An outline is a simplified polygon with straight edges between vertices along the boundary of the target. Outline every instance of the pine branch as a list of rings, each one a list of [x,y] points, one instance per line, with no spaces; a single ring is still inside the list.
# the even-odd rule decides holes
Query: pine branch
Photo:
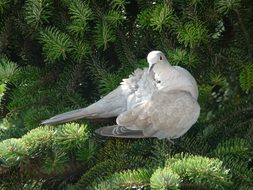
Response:
[[[110,2],[110,6],[114,9],[118,10],[122,9],[120,10],[124,9],[127,4],[128,4],[130,3],[126,0],[110,0],[112,1],[108,1]]]
[[[0,60],[0,93],[2,114],[5,118],[0,124],[0,189],[34,189],[38,188],[53,189],[125,189],[207,189],[249,189],[253,187],[252,160],[252,119],[253,114],[252,73],[250,54],[252,50],[252,7],[249,0],[218,0],[214,1],[192,0],[161,1],[143,0],[132,1],[122,0],[102,1],[66,0],[60,1],[38,0],[15,1],[1,0],[0,5],[0,52],[6,54]],[[152,50],[162,50],[172,65],[181,65],[189,70],[197,80],[200,94],[198,101],[201,106],[201,115],[198,123],[172,145],[166,141],[150,139],[137,140],[117,139],[93,139],[90,132],[90,126],[74,124],[69,124],[51,127],[38,127],[41,121],[56,114],[85,106],[116,88],[122,79],[127,77],[137,68],[147,67],[146,54]]]
[[[90,54],[91,50],[91,49],[88,43],[87,42],[79,41],[75,41],[77,42],[72,42],[74,43],[71,49],[72,51],[72,55],[73,59],[77,61],[79,63],[83,62],[88,55]]]
[[[240,78],[239,79],[241,88],[245,91],[248,92],[252,89],[253,85],[253,64],[248,64],[244,66],[240,74]]]
[[[109,23],[110,23],[111,26],[116,27],[114,28],[121,26],[119,25],[123,25],[122,24],[125,19],[124,20],[124,15],[120,12],[118,11],[112,10],[108,12],[104,17],[105,21]]]
[[[159,168],[153,173],[150,179],[150,185],[152,189],[157,190],[164,189],[179,190],[180,184],[180,180],[181,182],[180,176],[172,171],[169,167],[162,168],[164,169]]]
[[[63,60],[67,58],[67,53],[71,52],[70,51],[71,43],[69,36],[64,33],[63,33],[56,28],[54,27],[49,27],[44,30],[45,31],[40,32],[40,40],[43,46],[43,51],[47,61],[52,62],[53,62],[62,58]]]
[[[70,20],[71,18],[72,22],[69,27],[70,31],[71,32],[75,35],[83,37],[85,33],[88,29],[88,22],[94,19],[94,15],[92,11],[89,7],[87,3],[86,5],[84,2],[78,0],[76,1],[72,1],[69,6]]]
[[[241,6],[241,0],[219,0],[215,2],[215,7],[219,13],[226,15],[227,14],[237,9]]]
[[[54,150],[51,155],[47,157],[43,163],[42,170],[43,173],[47,174],[51,174],[56,172],[56,174],[59,173],[59,174],[63,173],[68,160],[69,160],[66,152],[58,150]]]
[[[167,28],[173,24],[174,20],[173,12],[172,7],[165,4],[166,5],[160,4],[162,5],[156,5],[156,6],[151,14],[150,25],[155,30],[156,30],[160,32],[164,29]]]
[[[240,139],[235,138],[231,139],[219,144],[213,152],[216,157],[221,158],[229,156],[231,158],[241,159],[247,161],[251,158],[251,151],[249,143],[244,139]]]
[[[66,151],[73,151],[79,147],[81,147],[84,142],[87,141],[89,136],[87,126],[85,125],[80,126],[74,123],[69,123],[71,124],[66,125],[63,127],[58,129],[57,133],[55,137],[55,143],[60,147]]]
[[[116,38],[112,28],[109,24],[104,21],[97,23],[96,28],[96,32],[95,36],[96,44],[99,48],[102,48],[103,46],[103,50],[105,50],[107,49],[110,42],[114,42]]]
[[[8,59],[4,58],[0,58],[0,82],[5,83],[9,82],[10,81],[14,80],[15,76],[18,75],[18,74],[20,70],[18,68],[17,64],[13,62]]]
[[[0,143],[0,168],[5,167],[11,168],[11,167],[20,165],[22,162],[22,168],[25,172],[32,165],[39,169],[35,172],[40,176],[48,176],[52,175],[54,176],[60,173],[66,174],[70,172],[68,164],[72,165],[71,161],[72,161],[69,154],[70,152],[81,148],[85,149],[89,148],[87,143],[85,148],[84,145],[88,138],[88,134],[86,126],[82,125],[74,124],[66,124],[59,127],[60,128],[43,127],[32,130],[21,138],[17,139],[9,139],[4,141]],[[32,163],[32,160],[36,158],[36,159],[40,158],[41,160],[36,163]],[[46,158],[44,162],[42,160],[46,153]],[[93,157],[87,157],[87,162]]]
[[[80,189],[80,190],[86,187],[89,187],[86,189],[93,189],[91,186],[99,182],[97,181],[102,181],[109,177],[111,175],[116,172],[120,172],[121,170],[132,169],[143,166],[147,163],[146,160],[140,157],[134,157],[130,156],[127,160],[122,160],[108,159],[101,161],[94,166],[85,173],[83,175],[80,179],[74,186],[76,189]],[[129,163],[133,163],[133,165],[131,164]]]
[[[108,180],[101,182],[98,184],[93,186],[92,188],[95,190],[110,190],[122,188],[132,188],[130,187],[138,188],[148,186],[149,182],[149,179],[151,175],[151,171],[147,169],[139,169],[137,170],[130,170],[118,173],[113,174]]]
[[[16,165],[17,165],[26,157],[27,153],[27,152],[24,145],[20,139],[17,139],[11,138],[0,142],[0,167],[10,167]]]
[[[36,29],[42,25],[44,23],[48,23],[49,21],[49,19],[52,15],[53,10],[52,9],[52,1],[48,0],[26,0],[24,7],[25,11],[25,19],[27,23],[27,24]]]
[[[1,106],[1,101],[3,96],[5,92],[7,87],[6,88],[6,84],[2,83],[1,85],[0,83],[0,104]]]
[[[173,49],[169,51],[168,52],[168,56],[171,61],[171,64],[176,65],[182,65],[184,67],[196,67],[197,64],[199,60],[198,59],[197,55],[193,53],[189,52],[185,49]]]
[[[201,184],[206,187],[213,189],[224,189],[230,187],[232,183],[230,177],[228,173],[229,170],[224,169],[220,160],[216,159],[210,159],[205,157],[195,156],[190,156],[184,158],[180,160],[173,161],[171,164],[169,159],[167,165],[176,173],[181,177],[183,178],[183,181],[191,183]]]
[[[190,22],[186,23],[182,26],[178,28],[178,41],[184,45],[185,47],[189,47],[192,48],[197,47],[202,43],[204,43],[208,41],[208,31],[206,27],[207,26],[205,26],[199,22]]]

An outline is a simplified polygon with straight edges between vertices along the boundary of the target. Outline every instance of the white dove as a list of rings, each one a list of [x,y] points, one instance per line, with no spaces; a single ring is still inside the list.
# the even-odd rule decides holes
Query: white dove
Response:
[[[42,124],[54,124],[61,123],[83,118],[91,119],[94,118],[106,118],[117,117],[116,121],[117,125],[103,127],[96,130],[96,133],[105,136],[132,138],[155,137],[160,139],[164,138],[171,139],[177,138],[185,134],[198,119],[200,112],[200,107],[197,101],[198,95],[198,90],[196,81],[188,71],[181,67],[177,66],[171,66],[164,55],[161,51],[153,51],[148,54],[147,59],[150,68],[139,69],[135,70],[134,73],[122,81],[120,86],[98,101],[88,107],[60,114],[53,117],[42,122]]]

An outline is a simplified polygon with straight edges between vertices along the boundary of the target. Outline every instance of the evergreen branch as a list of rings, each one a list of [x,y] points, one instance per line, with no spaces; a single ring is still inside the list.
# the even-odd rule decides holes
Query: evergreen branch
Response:
[[[221,143],[220,143],[214,151],[214,155],[222,160],[225,166],[230,168],[232,175],[236,182],[236,187],[239,187],[244,186],[246,190],[247,188],[252,186],[253,173],[248,167],[248,163],[252,156],[252,151],[248,142],[244,139],[231,139]]]
[[[16,137],[15,138],[19,137],[23,135],[28,131],[26,130],[25,130],[23,126],[22,126],[17,127],[16,124],[18,123],[10,119],[8,121],[7,118],[4,118],[0,123],[0,141],[6,140],[12,138]]]
[[[170,59],[172,64],[175,65],[179,65],[191,67],[196,67],[196,65],[198,62],[199,61],[196,54],[188,52],[184,49],[182,49],[176,48],[178,49],[169,50],[168,52],[168,56]]]
[[[207,102],[210,97],[212,92],[213,86],[212,86],[208,84],[203,84],[199,86],[199,99],[200,105],[203,105],[204,106],[206,102]]]
[[[89,139],[89,140],[82,144],[82,146],[78,149],[76,154],[77,160],[88,162],[89,165],[93,165],[95,163],[96,159],[97,148],[97,144],[95,144],[95,142],[91,139]]]
[[[79,125],[74,123],[70,123],[66,125],[64,125],[64,127],[58,129],[55,138],[55,143],[66,151],[77,149],[77,148],[82,146],[82,144],[86,142],[89,136],[87,130],[87,125],[83,125],[79,126]]]
[[[121,8],[121,10],[124,9],[127,4],[128,4],[130,3],[126,0],[108,0],[110,3],[110,7],[111,5],[112,9],[120,10]]]
[[[1,0],[0,6],[0,32],[0,53],[4,54],[17,63],[6,69],[5,65],[11,62],[5,57],[0,59],[0,82],[1,116],[6,117],[0,125],[0,189],[69,189],[92,189],[96,187],[102,189],[193,189],[197,190],[230,189],[252,189],[253,174],[252,169],[252,146],[250,142],[253,134],[252,119],[253,114],[252,83],[252,35],[253,13],[250,1],[232,0],[219,0],[211,1],[199,0],[131,1],[123,0],[101,1],[81,0],[71,1],[31,0],[19,1]],[[86,106],[88,101],[93,101],[116,88],[122,79],[128,76],[134,69],[147,67],[146,54],[152,50],[160,50],[165,52],[170,63],[187,67],[197,80],[200,94],[198,101],[201,106],[201,115],[197,124],[173,145],[166,141],[150,139],[109,139],[98,141],[91,139],[88,126],[72,124],[38,127],[41,120],[62,112]],[[56,64],[44,64],[40,53],[45,55],[45,61]],[[33,37],[39,35],[39,43]],[[149,167],[147,176],[144,168]],[[181,155],[174,154],[184,151]],[[214,159],[205,157],[211,155]],[[58,64],[63,60],[65,64]]]
[[[41,180],[38,181],[34,180],[28,180],[28,182],[27,180],[22,188],[22,190],[30,190],[43,189],[43,182],[45,181]]]
[[[148,28],[150,25],[150,21],[152,17],[152,9],[144,9],[144,10],[140,12],[137,16],[137,21],[138,25],[142,28]]]
[[[111,174],[120,169],[122,165],[117,162],[114,163],[114,161],[109,159],[110,160],[107,160],[100,162],[94,166],[90,169],[84,174],[82,176],[79,180],[74,186],[75,189],[80,190],[86,187],[87,187],[95,181]],[[102,171],[104,172],[101,172]]]
[[[101,76],[98,86],[100,91],[100,94],[106,95],[107,94],[113,90],[116,89],[116,88],[120,83],[122,79],[121,78],[118,74],[114,73],[106,73],[106,75]]]
[[[40,26],[45,22],[48,22],[48,20],[52,15],[52,1],[48,0],[26,0],[24,7],[25,9],[25,18],[26,22],[34,28],[36,29]]]
[[[235,184],[235,189],[241,188],[244,189],[249,189],[253,187],[253,173],[251,169],[249,168],[248,163],[245,162],[238,159],[233,159],[228,156],[222,158],[223,162],[225,166],[230,168],[230,173],[232,173],[232,177],[234,180],[232,181],[235,181],[234,186]]]
[[[208,31],[206,27],[207,26],[205,26],[199,22],[197,22],[193,21],[195,22],[190,22],[186,23],[182,26],[178,28],[178,35],[177,37],[179,42],[183,44],[185,47],[189,47],[191,48],[199,46],[202,43],[206,43],[204,42],[208,41]]]
[[[49,145],[53,143],[54,131],[52,127],[47,126],[45,127],[39,127],[30,131],[25,135],[22,137],[22,141],[27,148],[28,153],[31,157],[38,156],[40,155],[38,154],[43,154],[44,151],[51,148]]]
[[[51,155],[46,158],[43,164],[42,168],[42,172],[47,174],[51,174],[55,172],[56,171],[58,173],[63,173],[64,170],[68,160],[69,160],[66,152],[57,150],[56,150],[52,152]]]
[[[26,129],[30,130],[35,128],[39,125],[40,125],[42,119],[45,118],[49,117],[51,114],[51,113],[50,109],[46,106],[43,106],[48,103],[46,102],[40,102],[36,105],[37,104],[33,105],[34,107],[29,106],[25,107],[28,109],[23,113],[25,113],[23,117],[23,121]],[[14,113],[19,110],[24,109],[24,106],[22,109],[20,106],[20,108],[13,110],[10,112]],[[39,108],[38,105],[38,104],[39,104]],[[35,100],[34,102],[36,102]]]
[[[151,157],[153,161],[154,161],[156,165],[160,166],[164,166],[165,162],[165,161],[169,156],[171,154],[172,146],[171,142],[169,142],[166,140],[156,140],[154,143],[152,152],[151,152],[153,156]]]
[[[127,160],[121,160],[121,161],[113,159],[107,159],[98,163],[90,169],[85,173],[83,175],[75,185],[74,184],[75,189],[80,190],[86,187],[89,187],[86,189],[93,189],[90,184],[96,185],[97,182],[105,179],[109,176],[116,172],[119,172],[126,169],[134,169],[139,166],[144,166],[147,162],[143,158],[139,157],[134,157],[130,156]],[[133,165],[131,164],[129,163],[133,163]]]
[[[96,190],[116,190],[124,188],[124,189],[134,187],[144,187],[149,185],[149,180],[152,173],[152,171],[144,168],[144,169],[133,170],[129,170],[122,172],[113,174],[110,178],[98,184],[93,186],[93,189]]]
[[[97,24],[96,27],[96,34],[95,36],[96,44],[99,48],[103,47],[103,50],[106,50],[108,48],[108,44],[111,42],[114,42],[116,39],[115,34],[113,32],[112,27],[108,25],[105,21],[102,22]]]
[[[6,90],[6,85],[7,84],[3,83],[1,84],[0,85],[0,104],[1,106],[1,101],[4,94]]]
[[[215,1],[215,7],[218,12],[224,14],[224,15],[230,13],[228,12],[234,11],[240,7],[241,5],[241,0],[219,0]]]
[[[167,5],[164,5],[160,4],[162,5],[157,5],[151,14],[150,25],[153,29],[158,31],[161,32],[165,27],[169,27],[174,21],[173,11],[171,7]]]
[[[197,155],[204,155],[209,151],[210,147],[206,141],[203,141],[203,136],[202,131],[200,135],[196,135],[196,131],[195,130],[195,134],[191,136],[186,136],[182,138],[174,144],[175,150],[180,152],[184,151],[183,152],[192,154]]]
[[[90,54],[91,50],[91,49],[88,43],[86,42],[80,41],[78,41],[74,43],[71,49],[73,58],[74,59],[78,62],[80,63]]]
[[[248,55],[251,61],[253,61],[253,54],[252,56],[253,49],[252,40],[243,22],[241,15],[239,11],[239,9],[241,6],[241,0],[219,0],[215,2],[215,8],[216,8],[218,12],[225,15],[232,12],[235,12],[238,19],[238,22],[245,39],[245,43],[247,44],[248,50]]]
[[[42,74],[43,76],[43,71],[42,71],[38,68],[34,66],[29,66],[28,64],[28,66],[20,68],[20,71],[15,78],[14,77],[13,84],[17,87],[19,87],[32,84],[33,83],[39,79]],[[41,83],[38,85],[42,85]]]
[[[63,33],[56,28],[54,27],[49,27],[44,30],[45,31],[40,32],[40,40],[43,46],[43,51],[48,61],[51,62],[55,61],[61,58],[66,59],[67,55],[67,54],[71,49],[71,42],[69,36],[64,33]]]
[[[245,64],[240,74],[240,78],[239,79],[241,88],[245,91],[247,92],[248,91],[252,89],[253,85],[253,64]]]
[[[171,168],[173,172],[177,173],[180,177],[182,177],[184,182],[190,181],[190,183],[202,184],[203,185],[212,189],[226,189],[226,188],[231,186],[231,181],[230,176],[228,173],[229,170],[227,170],[222,167],[222,163],[220,160],[216,159],[210,159],[205,157],[195,156],[189,156],[179,160],[175,160],[171,163],[168,159],[167,166]]]
[[[14,80],[15,76],[17,76],[17,75],[19,72],[20,71],[16,63],[13,62],[8,59],[4,58],[0,58],[0,82],[4,83]]]
[[[10,167],[19,164],[24,159],[27,154],[26,148],[25,147],[21,140],[19,139],[10,138],[1,142],[0,143],[0,167]]]
[[[83,3],[82,1],[78,0],[76,1],[71,2],[69,9],[70,11],[71,19],[76,21],[77,22],[81,22],[79,23],[84,22],[90,20],[92,20],[94,15],[93,15],[92,11],[88,6],[88,5]]]
[[[166,189],[175,190],[179,190],[180,183],[181,181],[180,176],[173,172],[169,167],[162,168],[164,169],[159,168],[153,173],[150,179],[150,185],[152,189],[157,190]]]
[[[108,12],[104,17],[105,21],[109,23],[110,23],[110,25],[114,27],[118,27],[118,26],[122,25],[122,24],[125,19],[124,20],[124,15],[118,11],[112,10]]]
[[[36,172],[40,172],[48,174],[62,172],[66,170],[65,164],[69,161],[69,155],[66,153],[72,150],[83,148],[85,149],[88,148],[81,145],[86,143],[88,136],[87,130],[84,125],[72,124],[65,124],[58,128],[54,129],[50,127],[46,126],[31,130],[30,132],[19,139],[10,139],[0,142],[0,167],[7,166],[9,167],[17,165],[21,162],[26,161],[23,159],[33,159],[36,157],[42,157],[46,153],[52,156],[47,156],[41,170]],[[29,168],[29,162],[28,162],[22,167]]]
[[[235,138],[231,139],[219,144],[213,152],[216,157],[220,158],[230,156],[228,157],[234,158],[238,158],[242,159],[246,161],[250,159],[251,155],[251,152],[249,143],[244,139],[233,139]]]
[[[79,34],[82,38],[83,36],[85,31],[87,31],[88,27],[88,21],[92,20],[94,17],[94,15],[92,11],[87,4],[79,0],[75,0],[77,1],[72,1],[69,6],[70,16],[71,14],[70,20],[71,18],[72,22],[69,27],[70,31],[74,34],[78,36]]]
[[[252,106],[248,107],[244,106],[241,108],[237,109],[233,112],[229,112],[229,114],[227,115],[225,115],[218,120],[216,124],[220,124],[219,125],[223,124],[227,122],[233,118],[237,118],[241,115],[242,115],[253,112],[253,108]]]
[[[3,176],[4,181],[1,182],[0,187],[1,190],[17,190],[15,189],[29,190],[44,189],[43,184],[46,181],[44,180],[37,180],[29,179],[27,175],[20,177],[20,175],[12,173],[7,173],[6,176]],[[14,180],[17,183],[13,183]]]

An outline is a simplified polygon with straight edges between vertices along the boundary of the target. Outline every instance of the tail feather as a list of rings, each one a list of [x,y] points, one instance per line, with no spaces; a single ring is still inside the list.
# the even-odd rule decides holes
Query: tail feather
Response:
[[[46,125],[51,124],[55,124],[67,122],[72,121],[78,119],[84,118],[88,116],[86,112],[85,108],[81,109],[79,109],[64,113],[60,114],[43,121],[42,122],[41,124]]]
[[[126,96],[123,91],[124,90],[120,87],[119,87],[98,101],[85,108],[79,109],[72,111],[60,114],[48,119],[43,121],[42,124],[55,124],[62,123],[79,119],[84,118],[91,119],[102,118],[106,118],[117,117],[118,115],[126,110]]]
[[[143,134],[142,130],[131,130],[123,126],[115,125],[111,126],[109,126],[98,128],[100,129],[95,130],[96,133],[102,136],[114,137],[123,138],[146,138]]]

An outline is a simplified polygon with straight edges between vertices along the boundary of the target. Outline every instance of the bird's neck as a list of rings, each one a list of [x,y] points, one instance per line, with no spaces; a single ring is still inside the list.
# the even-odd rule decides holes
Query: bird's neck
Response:
[[[159,74],[160,76],[164,75],[168,75],[170,72],[174,70],[174,69],[169,63],[165,62],[161,62],[159,63],[155,65],[154,64],[153,71],[156,75]]]

